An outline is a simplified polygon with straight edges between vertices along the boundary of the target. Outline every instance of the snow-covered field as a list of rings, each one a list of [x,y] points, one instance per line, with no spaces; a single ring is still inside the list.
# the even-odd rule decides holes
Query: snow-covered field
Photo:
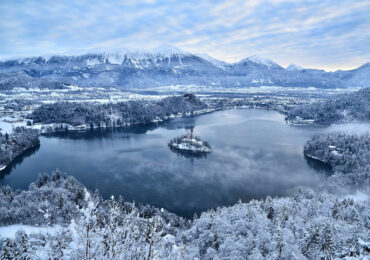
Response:
[[[36,234],[40,233],[44,234],[51,233],[49,234],[54,234],[55,232],[63,229],[64,228],[58,225],[47,227],[39,227],[27,225],[17,224],[16,225],[2,226],[0,226],[0,238],[10,238],[14,239],[15,235],[18,231],[22,231],[29,235],[33,233]]]
[[[196,93],[200,92],[215,93],[239,93],[243,94],[248,93],[263,93],[265,94],[270,93],[283,92],[312,93],[324,93],[328,95],[353,92],[358,90],[361,88],[343,88],[327,89],[323,89],[312,87],[290,87],[272,86],[248,87],[244,86],[242,87],[232,87],[214,86],[200,85],[191,84],[187,85],[169,85],[158,87],[153,88],[152,90],[160,93],[179,92],[192,92]],[[137,91],[143,91],[143,89],[131,89]]]

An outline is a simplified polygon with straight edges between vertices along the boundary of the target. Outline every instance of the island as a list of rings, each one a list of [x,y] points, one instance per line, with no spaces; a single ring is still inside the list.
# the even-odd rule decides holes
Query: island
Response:
[[[208,153],[212,152],[212,151],[211,147],[208,142],[204,141],[202,141],[200,137],[194,135],[194,132],[192,128],[191,131],[185,135],[181,137],[177,137],[171,140],[168,144],[170,148],[178,151],[183,152],[194,154],[201,154]]]

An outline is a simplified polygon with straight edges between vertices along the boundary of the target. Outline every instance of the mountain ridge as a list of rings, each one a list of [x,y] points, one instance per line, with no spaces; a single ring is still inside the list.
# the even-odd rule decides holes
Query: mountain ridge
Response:
[[[307,69],[291,64],[287,69],[267,58],[253,55],[234,63],[229,63],[215,59],[207,54],[194,54],[171,47],[167,47],[150,50],[132,50],[126,49],[91,52],[79,55],[55,55],[32,57],[0,61],[0,89],[10,89],[17,86],[26,87],[32,87],[66,84],[83,86],[120,87],[124,89],[137,88],[151,88],[159,86],[193,84],[217,87],[282,86],[330,88],[361,87],[370,87],[370,63],[366,63],[358,68],[351,70],[342,70],[331,72],[315,69]]]

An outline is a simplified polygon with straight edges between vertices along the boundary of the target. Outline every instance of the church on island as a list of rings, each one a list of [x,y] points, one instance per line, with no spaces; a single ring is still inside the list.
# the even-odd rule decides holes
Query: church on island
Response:
[[[197,154],[200,153],[208,153],[212,152],[211,146],[206,141],[202,141],[199,136],[195,136],[194,131],[192,128],[186,135],[172,139],[168,144],[170,148],[180,151],[185,152]]]

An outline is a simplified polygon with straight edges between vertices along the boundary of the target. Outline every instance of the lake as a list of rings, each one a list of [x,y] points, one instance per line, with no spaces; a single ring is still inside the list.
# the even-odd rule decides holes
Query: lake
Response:
[[[40,137],[41,145],[37,150],[30,152],[16,161],[4,177],[0,179],[0,185],[8,185],[15,189],[27,189],[30,183],[36,180],[39,173],[50,173],[57,168],[73,176],[91,190],[98,189],[104,198],[121,195],[128,201],[154,205],[188,218],[207,209],[233,204],[239,200],[246,201],[263,198],[268,195],[273,197],[288,195],[299,185],[313,187],[323,181],[329,174],[327,170],[318,171],[319,167],[312,167],[306,161],[303,155],[303,145],[313,134],[328,131],[328,128],[312,127],[294,127],[286,124],[283,115],[273,111],[247,109],[243,110],[234,109],[188,118],[178,118],[157,126],[137,127],[122,129],[111,129],[69,133]],[[197,135],[211,144],[213,152],[202,158],[184,156],[170,150],[167,144],[171,138],[185,134],[192,126]]]

